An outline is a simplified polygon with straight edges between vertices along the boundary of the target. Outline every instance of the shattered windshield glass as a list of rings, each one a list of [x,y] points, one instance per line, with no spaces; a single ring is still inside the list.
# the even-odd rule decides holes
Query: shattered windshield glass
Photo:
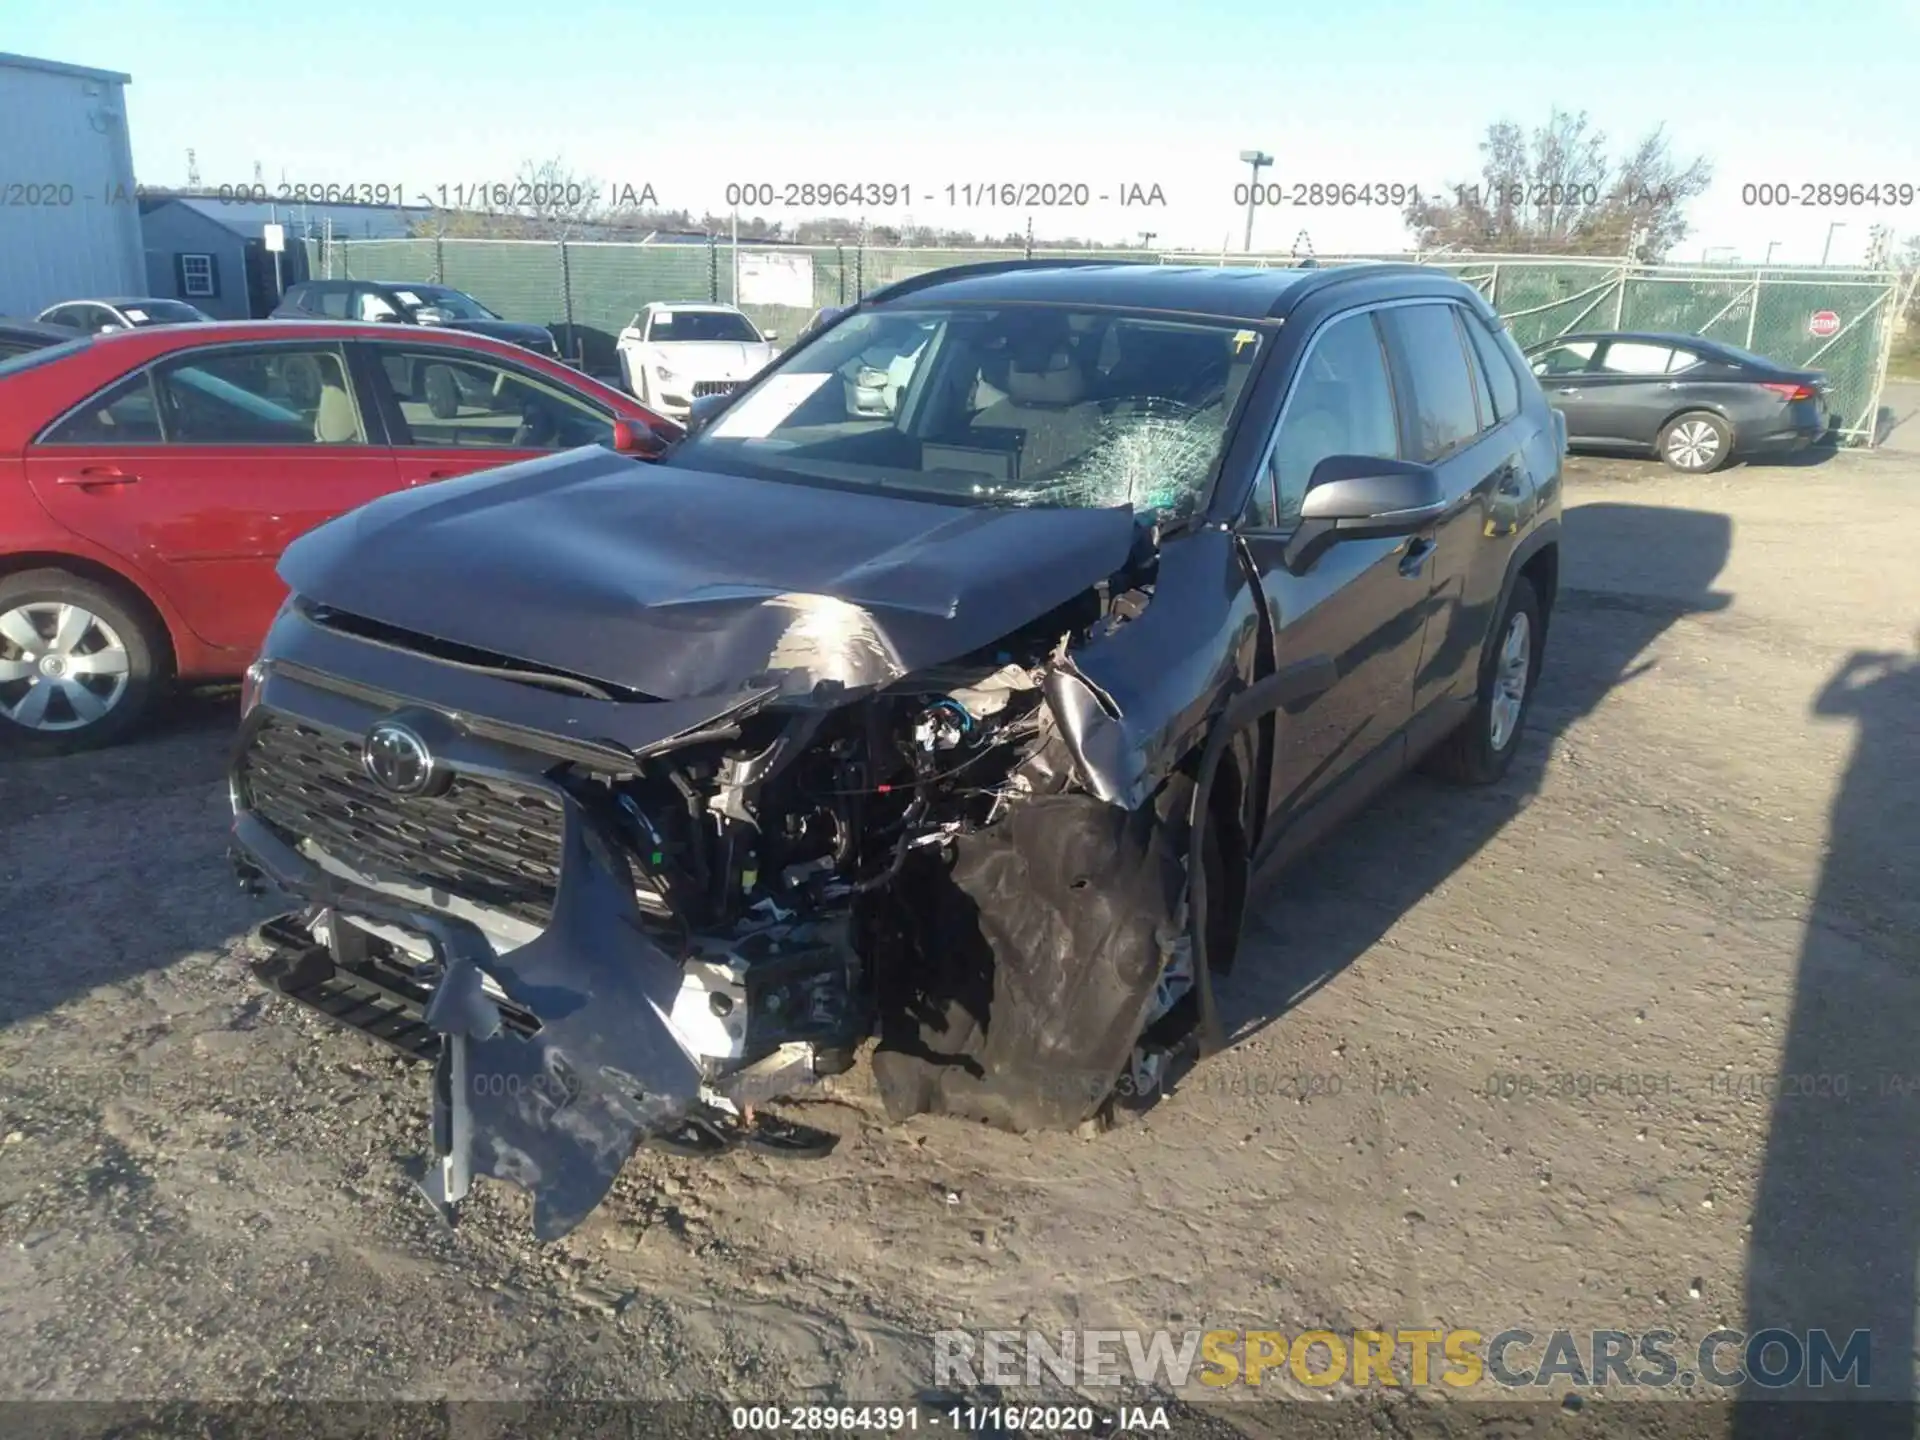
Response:
[[[1235,406],[1259,353],[1263,331],[1231,322],[1025,304],[1018,306],[876,311],[855,315],[789,357],[675,453],[673,462],[696,468],[882,490],[957,503],[1092,508],[1128,505],[1172,518],[1193,512],[1205,498]]]

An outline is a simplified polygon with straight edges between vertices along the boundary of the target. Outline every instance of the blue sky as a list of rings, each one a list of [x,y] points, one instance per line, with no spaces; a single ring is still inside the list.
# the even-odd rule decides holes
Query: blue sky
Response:
[[[1696,231],[1675,258],[1737,257],[1816,261],[1834,220],[1833,259],[1859,260],[1874,223],[1920,233],[1920,208],[1755,208],[1741,203],[1743,183],[1920,182],[1920,0],[1847,0],[1826,8],[1781,0],[1428,5],[1362,0],[1303,6],[1196,0],[970,0],[945,6],[776,0],[538,5],[490,0],[440,6],[343,0],[280,7],[249,0],[63,0],[57,5],[10,0],[0,49],[132,73],[128,102],[137,171],[143,183],[181,183],[192,146],[205,183],[250,181],[258,161],[269,183],[403,183],[409,192],[513,178],[523,161],[554,156],[605,182],[651,186],[664,206],[722,211],[728,181],[904,182],[916,192],[912,220],[999,232],[1023,228],[1026,211],[949,209],[944,187],[982,181],[1088,182],[1093,194],[1159,185],[1166,206],[1123,210],[1111,204],[1035,217],[1036,230],[1210,248],[1242,242],[1238,151],[1259,147],[1280,158],[1267,179],[1438,185],[1476,178],[1479,140],[1492,119],[1539,124],[1553,106],[1588,111],[1620,146],[1664,121],[1678,151],[1715,160],[1716,186],[1689,212]],[[1304,228],[1319,252],[1401,247],[1406,233],[1390,208],[1263,210],[1255,245],[1285,249]]]

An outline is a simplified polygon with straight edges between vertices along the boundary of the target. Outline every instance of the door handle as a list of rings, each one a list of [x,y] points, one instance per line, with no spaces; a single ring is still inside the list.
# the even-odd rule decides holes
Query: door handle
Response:
[[[1414,577],[1421,573],[1427,560],[1437,546],[1433,537],[1421,536],[1410,540],[1399,564],[1399,571],[1403,576]]]
[[[447,478],[452,478],[461,472],[454,469],[436,469],[428,472],[425,478],[429,480],[437,480]]]
[[[56,476],[56,485],[86,488],[137,483],[139,479],[137,475],[126,473],[114,467],[83,467],[78,474]]]

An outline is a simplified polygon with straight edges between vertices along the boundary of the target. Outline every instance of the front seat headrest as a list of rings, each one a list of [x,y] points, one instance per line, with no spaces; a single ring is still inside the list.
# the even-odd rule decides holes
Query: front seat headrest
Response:
[[[1074,355],[1066,348],[1054,350],[1042,363],[1044,368],[1026,368],[1021,360],[1016,360],[1008,366],[1006,391],[1013,404],[1028,406],[1069,406],[1081,401],[1087,393],[1087,380]]]

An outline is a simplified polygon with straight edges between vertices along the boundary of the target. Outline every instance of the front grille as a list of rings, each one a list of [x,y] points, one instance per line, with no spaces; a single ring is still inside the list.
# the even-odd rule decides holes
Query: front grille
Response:
[[[381,878],[421,885],[543,925],[548,923],[557,886],[562,844],[563,811],[557,799],[541,789],[458,773],[446,793],[429,797],[399,797],[383,789],[362,769],[360,737],[268,716],[243,755],[238,777],[245,806],[292,844],[307,838],[334,857]]]
[[[692,398],[698,398],[729,393],[740,382],[729,380],[696,381],[692,388]]]

